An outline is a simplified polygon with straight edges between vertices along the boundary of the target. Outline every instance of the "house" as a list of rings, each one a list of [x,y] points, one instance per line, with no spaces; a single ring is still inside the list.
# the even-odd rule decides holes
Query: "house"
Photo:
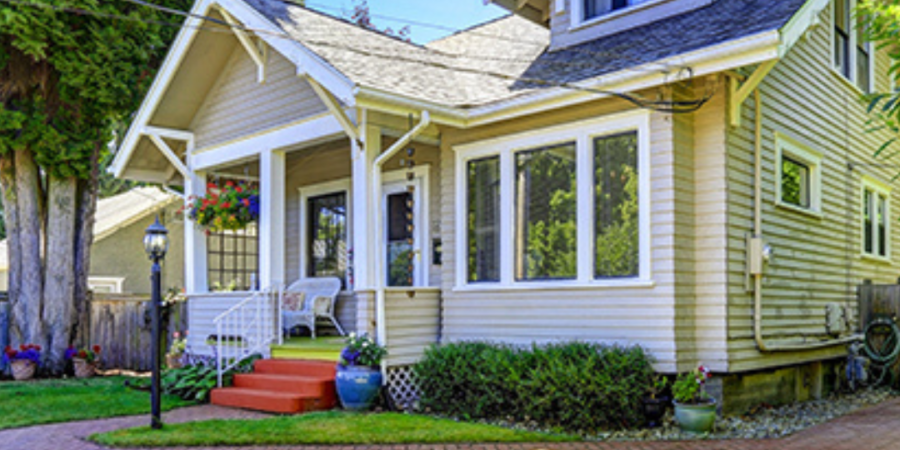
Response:
[[[112,171],[121,178],[183,185],[188,195],[203,195],[207,184],[245,176],[259,181],[261,210],[251,263],[209,257],[209,238],[198,227],[185,227],[185,259],[193,349],[208,353],[204,339],[216,332],[216,316],[267,297],[254,292],[210,293],[210,281],[233,263],[254,274],[263,290],[304,277],[339,274],[346,283],[337,308],[342,324],[353,331],[375,333],[390,351],[386,369],[390,383],[399,383],[429,343],[462,340],[489,340],[522,344],[572,339],[644,345],[657,358],[657,369],[670,374],[706,363],[717,375],[717,394],[728,412],[762,401],[773,403],[819,395],[840,376],[835,370],[857,328],[855,289],[862,281],[893,282],[898,274],[892,168],[871,156],[888,135],[867,131],[862,93],[891,88],[888,56],[863,41],[849,12],[855,0],[496,0],[515,13],[420,47],[306,8],[275,0],[198,0],[191,18],[176,40],[116,158]],[[325,244],[312,231],[325,216],[343,240]],[[317,254],[324,244],[340,247],[342,258],[325,264]],[[263,350],[279,333],[272,330],[255,350]]]
[[[143,249],[144,230],[153,222],[156,216],[168,227],[172,237],[170,244],[171,257],[163,262],[163,284],[166,288],[183,286],[184,272],[182,238],[184,233],[181,218],[176,219],[176,212],[182,206],[179,197],[154,187],[138,187],[124,193],[98,200],[95,214],[94,241],[91,250],[91,261],[88,284],[92,292],[104,294],[129,294],[150,295],[149,263]],[[8,279],[8,258],[7,245],[5,240],[0,243],[0,290],[6,290]]]

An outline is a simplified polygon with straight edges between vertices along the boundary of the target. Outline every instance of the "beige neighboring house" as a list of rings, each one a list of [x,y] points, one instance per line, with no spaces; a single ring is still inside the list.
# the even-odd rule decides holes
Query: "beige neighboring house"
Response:
[[[94,228],[94,241],[91,252],[91,266],[88,285],[96,293],[146,295],[150,293],[150,264],[143,247],[144,230],[159,216],[169,230],[171,237],[168,257],[163,264],[163,288],[183,286],[184,273],[183,250],[183,219],[174,216],[181,205],[180,198],[155,187],[140,187],[115,196],[98,200]],[[0,243],[0,290],[6,290],[8,281],[8,254],[6,240]]]
[[[208,182],[237,177],[259,180],[261,213],[251,252],[233,255],[212,248],[213,239],[194,226],[185,228],[185,258],[192,349],[211,352],[204,339],[216,333],[216,317],[255,305],[275,317],[280,311],[259,292],[303,278],[338,274],[345,280],[336,311],[345,329],[374,333],[390,350],[385,364],[392,384],[435,342],[486,340],[522,344],[568,340],[644,345],[656,358],[656,369],[670,374],[705,364],[712,368],[725,410],[821,395],[829,387],[857,329],[855,287],[864,281],[895,283],[900,265],[896,225],[900,199],[891,182],[896,171],[871,155],[890,135],[865,131],[867,116],[860,94],[891,89],[888,55],[863,42],[849,13],[855,0],[495,0],[516,13],[425,45],[415,45],[279,0],[197,0],[192,11],[218,20],[187,19],[122,145],[112,168],[117,177],[184,186],[188,195],[203,195]],[[251,273],[259,283],[243,283],[244,292],[214,293],[209,287],[235,273]],[[271,321],[264,320],[252,331],[263,354],[280,337]],[[664,109],[697,103],[696,111],[673,113]]]

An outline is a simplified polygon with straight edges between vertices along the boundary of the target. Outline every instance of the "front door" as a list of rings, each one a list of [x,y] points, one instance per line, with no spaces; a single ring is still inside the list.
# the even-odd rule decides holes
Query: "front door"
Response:
[[[423,286],[427,283],[423,269],[424,265],[422,252],[427,246],[423,240],[427,234],[420,228],[425,221],[422,212],[426,210],[423,206],[420,186],[422,185],[420,177],[411,182],[391,182],[384,185],[384,197],[383,202],[385,223],[386,269],[386,284],[390,287]]]

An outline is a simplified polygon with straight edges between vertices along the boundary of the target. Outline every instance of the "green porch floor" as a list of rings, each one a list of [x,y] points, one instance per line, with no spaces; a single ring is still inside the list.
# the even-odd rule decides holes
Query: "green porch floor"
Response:
[[[293,359],[306,359],[330,361],[338,362],[340,353],[344,346],[344,337],[336,336],[324,336],[314,339],[307,337],[293,337],[285,340],[282,345],[271,345],[272,358]]]

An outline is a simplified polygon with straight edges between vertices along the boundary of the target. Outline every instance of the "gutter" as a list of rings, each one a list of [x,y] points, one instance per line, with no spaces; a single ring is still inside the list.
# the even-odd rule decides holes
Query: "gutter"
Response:
[[[372,285],[375,291],[376,313],[376,337],[379,345],[386,346],[386,325],[385,320],[386,316],[385,299],[385,260],[386,254],[384,245],[381,245],[381,238],[384,234],[384,218],[383,209],[379,206],[375,206],[374,234],[376,241],[380,243],[375,246],[373,262],[375,276]],[[373,185],[374,201],[381,206],[382,188],[382,168],[384,164],[417,136],[423,132],[431,123],[431,116],[427,110],[422,110],[419,123],[384,152],[377,156],[373,164],[372,181]],[[386,367],[383,363],[382,372],[386,372]]]

